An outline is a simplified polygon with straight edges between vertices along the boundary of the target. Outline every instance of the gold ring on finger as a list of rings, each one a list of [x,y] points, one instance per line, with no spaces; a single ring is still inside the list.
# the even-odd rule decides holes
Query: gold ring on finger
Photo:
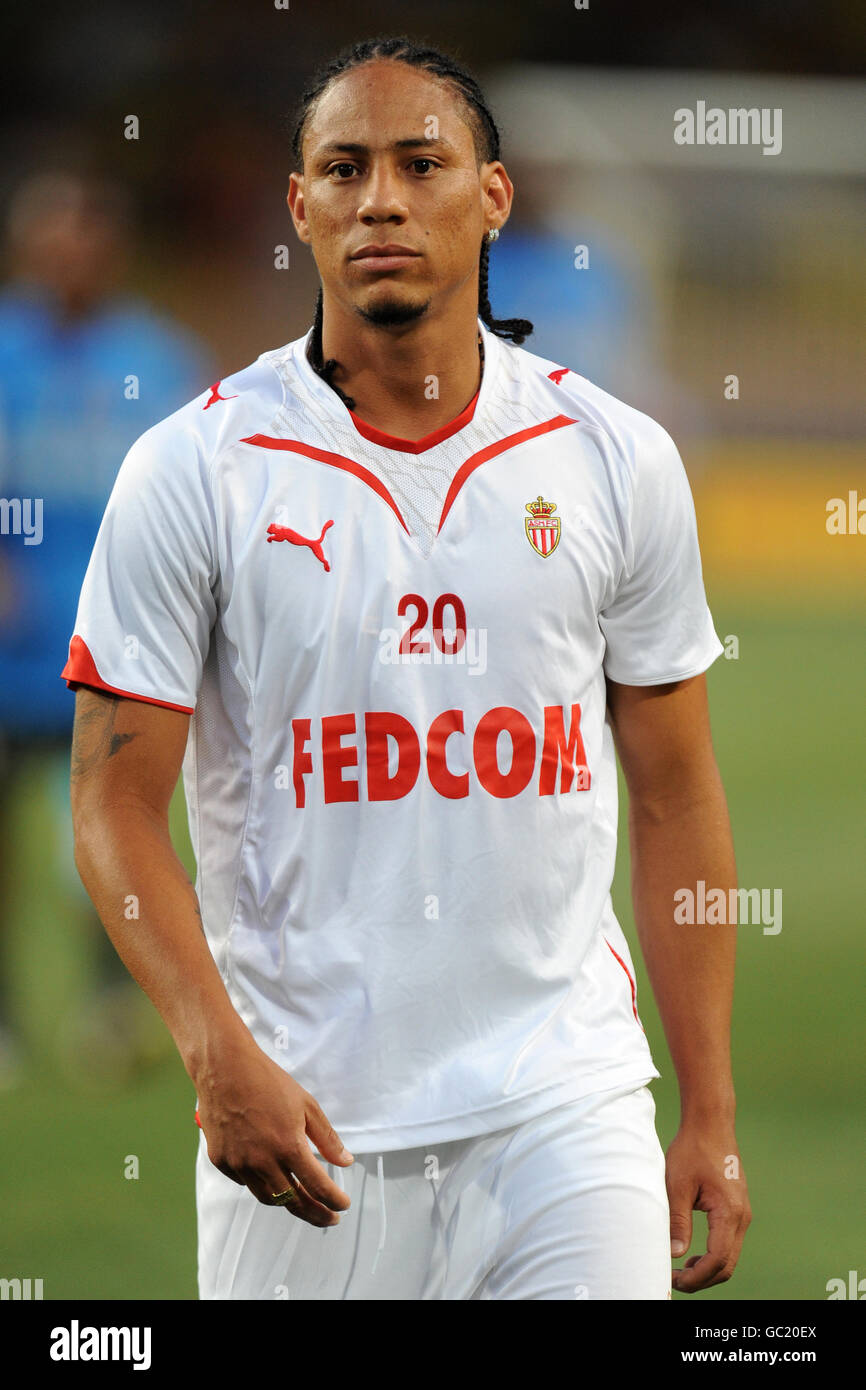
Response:
[[[297,1191],[293,1186],[289,1186],[283,1191],[279,1193],[271,1194],[271,1200],[274,1205],[281,1206],[287,1206],[299,1200],[299,1195]]]

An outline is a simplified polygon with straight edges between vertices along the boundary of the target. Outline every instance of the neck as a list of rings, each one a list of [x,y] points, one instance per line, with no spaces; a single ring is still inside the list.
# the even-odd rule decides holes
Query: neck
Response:
[[[467,303],[458,322],[424,318],[409,324],[391,327],[368,324],[355,313],[325,297],[323,303],[322,354],[324,362],[334,357],[340,364],[330,380],[355,402],[354,413],[365,422],[389,434],[415,441],[451,422],[467,406],[479,388],[482,372],[475,303]]]

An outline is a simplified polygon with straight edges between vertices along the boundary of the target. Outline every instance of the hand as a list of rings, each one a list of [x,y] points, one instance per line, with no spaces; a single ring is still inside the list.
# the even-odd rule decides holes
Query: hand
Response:
[[[218,1058],[211,1054],[206,1070],[203,1066],[193,1078],[198,1092],[200,1124],[206,1136],[210,1161],[229,1179],[249,1188],[258,1201],[273,1207],[273,1195],[293,1186],[300,1198],[285,1210],[314,1226],[325,1227],[339,1224],[339,1212],[351,1206],[347,1194],[331,1180],[322,1165],[315,1159],[307,1135],[327,1161],[346,1166],[353,1161],[313,1096],[251,1041],[249,1046],[234,1046]]]
[[[677,1291],[691,1293],[728,1281],[733,1273],[752,1214],[732,1126],[692,1122],[683,1124],[666,1153],[666,1179],[670,1210],[671,1253],[674,1258],[686,1254],[692,1238],[692,1210],[707,1212],[708,1222],[707,1253],[690,1257],[683,1268],[673,1270],[672,1285]]]

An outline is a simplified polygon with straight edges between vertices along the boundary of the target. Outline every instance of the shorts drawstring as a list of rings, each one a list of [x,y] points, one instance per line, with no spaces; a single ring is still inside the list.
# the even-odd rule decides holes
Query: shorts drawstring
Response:
[[[383,1156],[379,1155],[377,1161],[380,1215],[380,1234],[379,1241],[371,1272],[375,1273],[380,1255],[385,1245],[387,1225],[385,1198],[385,1189],[383,1165]]]

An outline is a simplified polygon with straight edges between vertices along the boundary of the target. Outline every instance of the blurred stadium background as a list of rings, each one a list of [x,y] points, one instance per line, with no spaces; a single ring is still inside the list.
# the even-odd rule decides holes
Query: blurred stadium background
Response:
[[[865,17],[855,6],[736,0],[712,5],[560,4],[372,3],[360,28],[351,4],[139,3],[18,10],[7,35],[9,111],[0,139],[6,260],[0,298],[0,495],[44,498],[43,544],[0,534],[0,1191],[0,1276],[43,1278],[45,1298],[195,1299],[193,1091],[160,1022],[105,943],[74,869],[68,813],[68,745],[74,699],[60,679],[85,562],[117,466],[136,435],[215,380],[308,328],[317,284],[310,254],[295,241],[284,203],[291,154],[281,124],[312,69],[344,43],[378,32],[406,32],[452,49],[479,72],[501,124],[505,162],[517,186],[514,215],[490,258],[493,311],[535,320],[529,348],[570,366],[659,419],[675,437],[693,482],[710,604],[729,653],[709,673],[715,741],[732,811],[741,885],[783,889],[783,931],[741,927],[734,1033],[740,1140],[756,1215],[736,1278],[700,1299],[825,1299],[828,1279],[866,1273],[863,1202],[864,733],[866,536],[827,534],[827,501],[865,493],[863,390],[866,379]],[[674,144],[674,110],[708,106],[782,108],[783,150]],[[654,1086],[663,1144],[676,1131],[677,1087],[644,971],[638,970],[641,1011],[662,1077]],[[614,899],[639,960],[629,900],[625,819]],[[193,871],[180,788],[172,810],[176,843]],[[274,268],[277,246],[289,246],[289,269]],[[139,117],[138,139],[123,136],[128,116]]]

